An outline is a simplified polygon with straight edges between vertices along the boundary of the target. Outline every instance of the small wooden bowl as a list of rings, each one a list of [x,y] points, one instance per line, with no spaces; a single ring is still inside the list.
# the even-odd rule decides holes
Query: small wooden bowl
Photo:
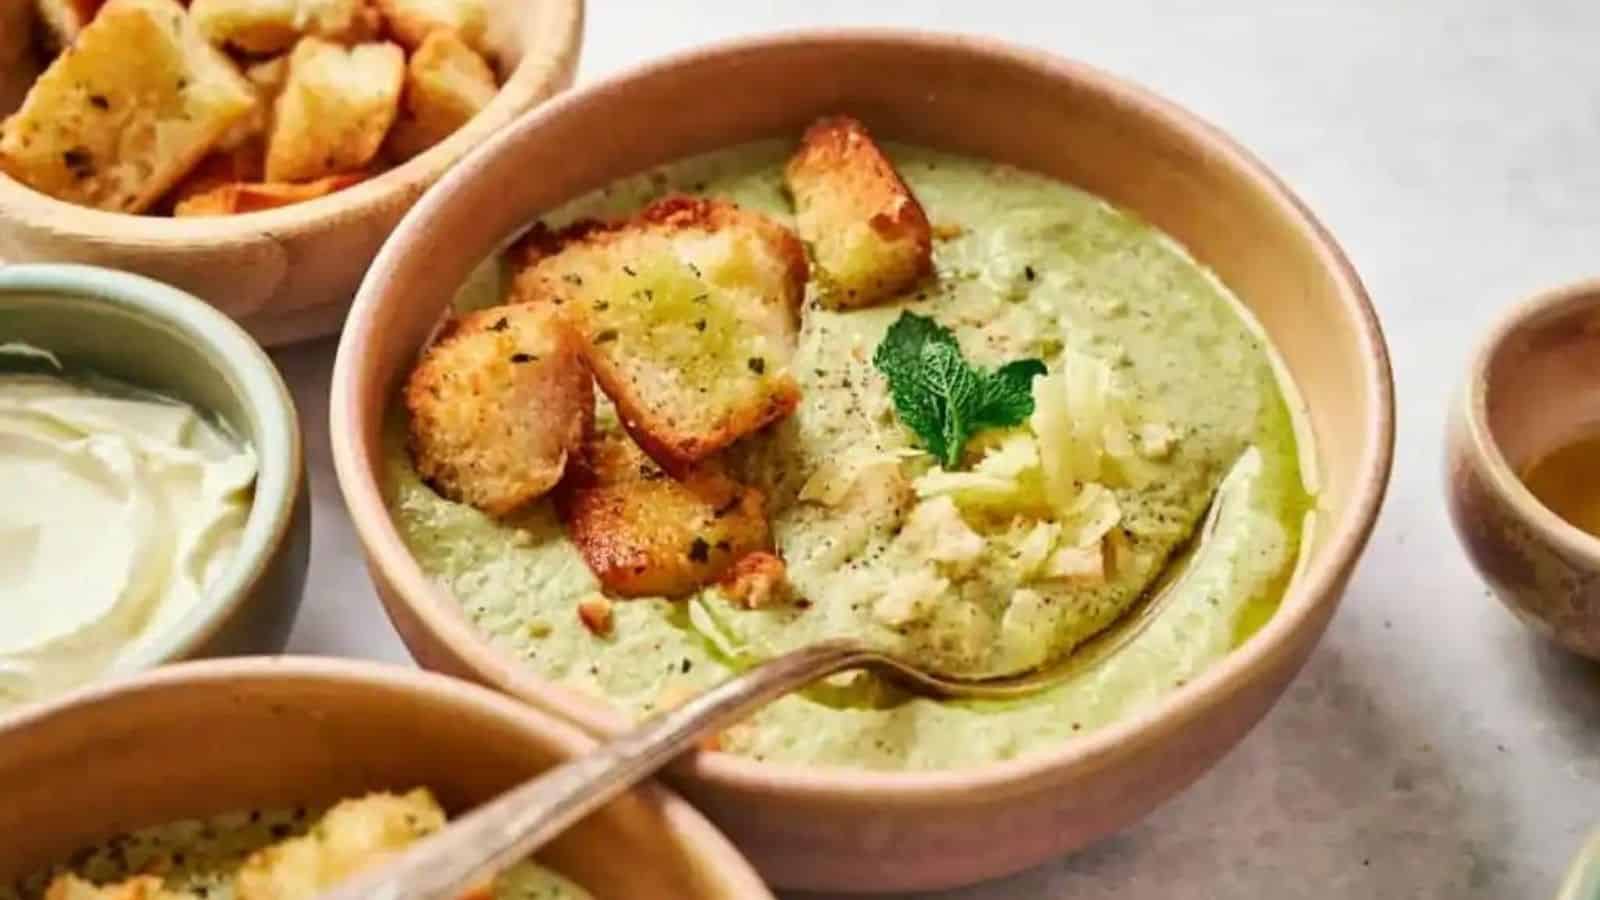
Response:
[[[1447,475],[1451,517],[1469,556],[1503,603],[1531,628],[1569,650],[1600,660],[1600,540],[1577,528],[1543,505],[1518,477],[1527,466],[1572,439],[1600,427],[1600,280],[1591,280],[1541,294],[1516,307],[1491,332],[1474,357],[1452,411],[1447,440]]]
[[[126,831],[189,818],[250,809],[321,805],[372,791],[429,787],[449,810],[461,812],[594,745],[579,732],[498,694],[451,679],[374,663],[282,657],[226,660],[178,665],[133,680],[93,688],[6,722],[0,733],[0,884],[63,860],[77,849]],[[588,818],[541,853],[540,858],[603,900],[772,900],[769,892],[729,842],[682,800],[652,785],[632,791]]]
[[[459,158],[524,112],[570,84],[577,66],[583,21],[584,0],[488,0],[491,14],[488,40],[499,61],[505,81],[498,95],[477,117],[439,145],[382,175],[327,197],[275,210],[227,217],[180,219],[103,212],[53,199],[0,173],[0,261],[80,262],[140,273],[196,294],[242,323],[258,341],[270,346],[337,332],[369,262],[406,211]],[[16,79],[10,71],[0,76],[0,99],[15,93]],[[15,107],[0,105],[0,117]]]
[[[1146,813],[1204,773],[1263,716],[1318,642],[1370,532],[1387,483],[1393,444],[1393,398],[1387,352],[1374,311],[1335,242],[1266,167],[1217,130],[1140,88],[1078,63],[985,40],[912,32],[819,30],[737,41],[666,59],[575,91],[529,115],[478,150],[419,203],[375,261],[345,328],[332,385],[332,444],[338,476],[377,587],[401,635],[423,665],[492,684],[598,733],[616,733],[627,723],[609,704],[544,680],[471,626],[458,601],[422,571],[392,522],[380,487],[384,414],[443,309],[472,269],[532,220],[577,195],[661,163],[759,138],[796,135],[820,114],[854,112],[880,135],[1022,166],[1080,186],[1139,214],[1178,239],[1242,298],[1270,334],[1300,390],[1316,443],[1321,515],[1303,568],[1272,619],[1241,647],[1184,686],[1119,721],[1048,750],[996,764],[948,771],[884,772],[771,764],[723,753],[701,753],[677,771],[682,788],[734,837],[772,883],[784,887],[842,891],[933,890],[1013,873],[1110,834]]]

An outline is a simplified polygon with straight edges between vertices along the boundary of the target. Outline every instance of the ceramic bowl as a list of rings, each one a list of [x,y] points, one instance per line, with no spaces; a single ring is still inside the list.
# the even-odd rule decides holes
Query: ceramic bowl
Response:
[[[576,67],[582,30],[583,0],[491,0],[489,43],[499,59],[505,83],[492,103],[450,138],[399,167],[332,195],[289,207],[229,217],[179,219],[128,215],[94,210],[53,199],[0,174],[0,259],[12,262],[74,262],[100,265],[151,276],[196,294],[238,320],[263,344],[273,345],[336,332],[371,259],[404,213],[458,158],[531,107],[569,85]],[[0,66],[0,98],[18,100],[16,68]],[[13,110],[0,105],[0,118]]]
[[[430,787],[449,811],[463,811],[593,746],[581,733],[490,691],[444,677],[370,663],[289,658],[195,662],[79,693],[0,725],[0,834],[0,884],[58,862],[79,848],[132,829],[240,810],[321,805],[376,790]],[[727,840],[681,799],[647,785],[617,799],[551,844],[540,858],[603,900],[770,900],[771,895]]]
[[[1317,442],[1322,518],[1302,574],[1266,627],[1198,679],[1122,721],[1045,752],[989,766],[946,772],[889,773],[776,765],[720,753],[701,753],[676,773],[683,790],[732,835],[772,883],[785,887],[861,891],[933,889],[995,877],[1048,859],[1127,825],[1194,780],[1243,737],[1280,694],[1320,637],[1373,524],[1390,467],[1393,422],[1390,371],[1381,332],[1357,276],[1317,221],[1264,166],[1218,131],[1138,87],[1074,62],[986,41],[921,33],[823,30],[733,42],[666,59],[567,95],[518,122],[463,163],[418,205],[378,257],[347,322],[332,388],[332,436],[339,479],[381,595],[412,652],[427,666],[487,682],[604,735],[625,727],[616,710],[538,678],[474,630],[445,589],[425,577],[385,510],[380,484],[383,414],[448,299],[475,265],[542,212],[623,175],[693,154],[764,137],[796,135],[819,114],[852,111],[882,135],[1019,165],[1073,183],[1137,212],[1176,237],[1243,297],[1271,335],[1300,388]]]
[[[88,370],[185,401],[221,417],[252,446],[260,464],[252,505],[232,566],[211,589],[202,604],[138,654],[122,658],[118,669],[128,672],[191,657],[279,651],[283,648],[300,604],[308,563],[310,512],[300,430],[292,398],[269,357],[235,323],[196,298],[168,286],[134,275],[74,265],[0,265],[0,343],[19,341],[53,352],[70,368]]]
[[[1451,516],[1468,554],[1503,603],[1525,623],[1563,647],[1600,660],[1600,540],[1571,525],[1543,505],[1522,482],[1518,473],[1567,441],[1600,428],[1600,279],[1544,293],[1515,308],[1493,329],[1474,356],[1452,411],[1447,440],[1447,477]]]

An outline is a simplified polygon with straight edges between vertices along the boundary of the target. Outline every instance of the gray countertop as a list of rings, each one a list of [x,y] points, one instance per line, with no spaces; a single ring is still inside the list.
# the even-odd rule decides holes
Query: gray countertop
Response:
[[[1400,408],[1395,478],[1373,541],[1325,641],[1279,705],[1246,741],[1197,785],[1138,825],[1092,848],[1005,881],[946,895],[950,898],[1268,897],[1279,898],[1541,898],[1553,895],[1561,872],[1591,826],[1600,825],[1600,670],[1541,646],[1491,599],[1458,550],[1441,501],[1440,441],[1447,402],[1475,338],[1503,307],[1532,291],[1600,271],[1600,4],[1592,0],[1279,3],[1134,0],[1096,4],[994,0],[795,3],[591,0],[583,80],[711,38],[782,27],[821,24],[897,24],[995,35],[1083,59],[1146,84],[1230,131],[1280,172],[1339,238],[1370,288],[1392,347]],[[293,384],[308,431],[316,520],[311,587],[292,645],[296,651],[408,660],[367,580],[333,480],[326,430],[326,393],[334,345],[318,342],[275,354]]]

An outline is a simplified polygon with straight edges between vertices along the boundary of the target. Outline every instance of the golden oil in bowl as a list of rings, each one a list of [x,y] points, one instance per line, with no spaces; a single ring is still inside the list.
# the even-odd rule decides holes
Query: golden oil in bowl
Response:
[[[1592,535],[1600,537],[1600,432],[1592,432],[1555,449],[1527,467],[1522,474],[1523,481],[1540,502],[1571,524]]]

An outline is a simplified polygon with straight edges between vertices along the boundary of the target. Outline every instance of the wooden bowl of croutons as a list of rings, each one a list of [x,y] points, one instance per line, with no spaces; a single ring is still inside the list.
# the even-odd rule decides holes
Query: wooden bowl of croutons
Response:
[[[571,83],[581,40],[583,0],[5,0],[0,0],[0,133],[0,260],[89,263],[141,273],[193,292],[237,319],[264,344],[285,343],[336,331],[366,267],[404,212],[459,157],[521,113]]]
[[[338,880],[555,765],[592,749],[595,744],[576,730],[491,691],[448,678],[370,662],[290,657],[255,657],[188,663],[91,688],[0,720],[0,830],[0,897],[90,900],[193,900],[226,897],[248,900],[319,896]],[[491,889],[465,894],[460,900],[651,898],[655,900],[770,900],[771,895],[729,841],[678,796],[647,784],[621,795],[497,880]]]

